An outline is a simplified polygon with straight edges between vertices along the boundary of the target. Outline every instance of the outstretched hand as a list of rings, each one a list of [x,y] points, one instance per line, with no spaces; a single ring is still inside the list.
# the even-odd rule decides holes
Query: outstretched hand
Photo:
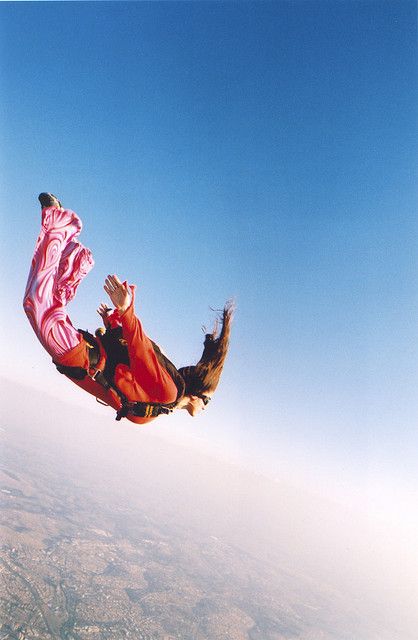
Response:
[[[120,281],[117,275],[108,275],[105,281],[104,288],[105,292],[109,295],[110,299],[115,307],[117,308],[120,313],[124,313],[130,305],[131,301],[131,297],[130,292],[128,288],[125,284]]]
[[[97,313],[101,316],[106,328],[108,325],[108,315],[113,310],[104,303],[100,303],[99,308],[98,306]]]

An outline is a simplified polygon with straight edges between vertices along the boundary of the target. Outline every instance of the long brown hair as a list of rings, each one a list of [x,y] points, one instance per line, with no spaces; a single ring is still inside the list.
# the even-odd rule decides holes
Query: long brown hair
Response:
[[[226,303],[224,308],[216,319],[211,333],[207,333],[205,337],[203,353],[197,365],[180,368],[179,371],[183,377],[186,385],[185,390],[185,395],[197,395],[211,393],[215,390],[219,382],[229,346],[232,319],[235,311],[235,303],[231,300]],[[219,332],[219,324],[222,325]]]

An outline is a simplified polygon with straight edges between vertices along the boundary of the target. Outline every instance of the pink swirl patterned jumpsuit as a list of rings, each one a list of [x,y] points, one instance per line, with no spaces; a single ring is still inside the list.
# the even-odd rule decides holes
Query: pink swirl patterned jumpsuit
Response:
[[[42,209],[42,228],[36,244],[26,288],[23,305],[27,316],[40,342],[53,359],[57,359],[81,343],[82,337],[73,326],[67,314],[66,305],[72,300],[81,281],[93,267],[94,263],[90,250],[81,245],[76,239],[82,228],[82,223],[75,212],[54,207],[50,207]]]

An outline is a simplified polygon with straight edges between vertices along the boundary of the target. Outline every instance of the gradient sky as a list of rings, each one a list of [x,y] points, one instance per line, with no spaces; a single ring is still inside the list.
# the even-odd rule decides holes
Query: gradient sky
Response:
[[[138,285],[137,310],[149,335],[159,343],[178,366],[199,360],[203,337],[201,325],[211,326],[212,312],[233,295],[238,306],[229,360],[211,409],[193,422],[184,414],[150,425],[182,439],[190,433],[205,445],[267,472],[344,485],[398,504],[418,492],[417,314],[418,310],[416,192],[416,2],[308,2],[160,2],[1,3],[1,150],[2,269],[3,353],[9,363],[8,376],[88,406],[95,402],[56,374],[31,331],[20,305],[39,224],[38,192],[52,191],[84,219],[83,242],[93,250],[96,263],[69,310],[76,326],[94,329],[105,275],[115,273]],[[104,420],[113,420],[112,412],[98,407]]]

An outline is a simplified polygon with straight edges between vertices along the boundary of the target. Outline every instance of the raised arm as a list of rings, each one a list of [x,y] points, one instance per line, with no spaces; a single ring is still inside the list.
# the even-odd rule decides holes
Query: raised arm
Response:
[[[126,283],[122,283],[118,276],[114,275],[106,278],[104,289],[117,309],[119,313],[123,336],[127,343],[131,370],[137,383],[154,401],[167,402],[174,400],[176,396],[176,387],[168,373],[160,364],[155,354],[152,343],[144,331],[141,323],[135,313],[134,306],[134,293],[135,287],[131,287]]]

